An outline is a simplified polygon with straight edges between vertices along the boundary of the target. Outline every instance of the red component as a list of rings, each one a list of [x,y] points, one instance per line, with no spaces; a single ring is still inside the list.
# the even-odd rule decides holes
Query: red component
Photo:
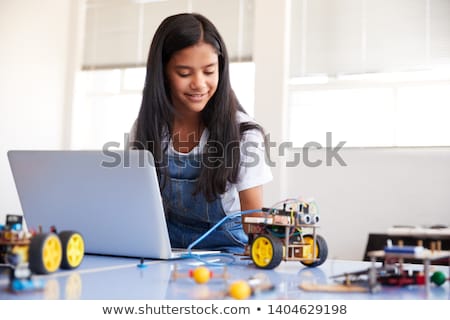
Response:
[[[425,277],[423,273],[421,272],[415,272],[414,271],[412,275],[407,272],[408,271],[404,271],[400,274],[399,274],[384,276],[378,278],[378,282],[379,282],[384,285],[398,286],[417,285],[424,285],[425,283]]]
[[[425,283],[425,277],[423,273],[421,273],[417,275],[416,278],[416,283],[420,285],[424,285]]]

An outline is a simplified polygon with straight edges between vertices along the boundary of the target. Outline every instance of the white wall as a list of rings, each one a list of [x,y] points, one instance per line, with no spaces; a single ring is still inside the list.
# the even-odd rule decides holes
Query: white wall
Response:
[[[270,136],[270,140],[278,145],[286,139],[286,118],[287,104],[286,100],[287,92],[288,68],[287,64],[289,60],[288,54],[289,50],[287,43],[289,36],[286,32],[289,24],[289,0],[276,1],[272,0],[259,0],[255,2],[254,33],[254,48],[253,57],[255,65],[255,103],[254,110],[255,118],[265,129]],[[285,171],[280,166],[272,167],[273,181],[264,187],[265,200],[269,203],[274,203],[289,193],[286,187]],[[276,161],[281,156],[271,148],[270,157]],[[269,16],[271,23],[266,23]]]
[[[0,223],[4,223],[4,214],[9,213],[22,213],[5,152],[10,149],[29,149],[33,148],[52,149],[63,148],[67,146],[70,123],[70,98],[73,79],[74,47],[77,38],[74,24],[80,3],[78,0],[1,0],[0,5],[0,160]]]
[[[322,165],[315,167],[307,166],[304,161],[293,167],[283,166],[289,178],[286,182],[292,196],[312,197],[316,200],[321,216],[321,226],[319,233],[323,235],[328,243],[330,256],[334,258],[359,260],[363,257],[369,233],[385,232],[394,225],[429,226],[439,224],[450,225],[450,146],[440,148],[379,148],[341,149],[338,153],[347,165],[342,167],[335,160],[330,167],[325,164],[327,149],[310,151],[307,158],[311,161],[323,160]],[[304,154],[302,149],[290,151],[289,159],[294,159],[293,153]]]

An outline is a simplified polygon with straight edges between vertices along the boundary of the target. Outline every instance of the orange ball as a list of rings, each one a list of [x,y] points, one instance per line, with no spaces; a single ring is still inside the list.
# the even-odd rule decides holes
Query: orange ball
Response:
[[[249,285],[246,281],[240,280],[236,281],[230,285],[229,290],[229,294],[232,298],[240,300],[247,299],[251,294],[251,289]]]
[[[191,276],[197,283],[201,284],[205,283],[209,281],[212,275],[212,274],[209,270],[209,269],[203,266],[199,266],[201,267],[198,267],[191,272]]]

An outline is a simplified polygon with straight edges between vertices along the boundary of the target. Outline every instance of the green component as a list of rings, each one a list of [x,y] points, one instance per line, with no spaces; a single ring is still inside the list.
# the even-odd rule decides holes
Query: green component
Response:
[[[440,271],[435,271],[437,272],[434,272],[430,279],[431,279],[431,283],[432,282],[438,286],[440,286],[445,283],[446,279],[446,277],[444,273]]]

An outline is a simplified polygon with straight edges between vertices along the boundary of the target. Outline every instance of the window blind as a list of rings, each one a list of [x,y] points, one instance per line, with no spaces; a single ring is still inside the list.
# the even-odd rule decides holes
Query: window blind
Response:
[[[291,77],[300,77],[321,74],[336,76],[343,74],[353,74],[377,72],[408,71],[432,68],[444,64],[450,64],[450,0],[292,0],[290,66]]]
[[[146,64],[147,54],[154,32],[163,19],[170,15],[185,12],[195,12],[203,14],[215,24],[225,41],[232,61],[250,61],[252,57],[253,19],[253,0],[232,0],[222,1],[198,0],[88,0],[86,8],[85,36],[83,65],[84,69],[142,66]]]

